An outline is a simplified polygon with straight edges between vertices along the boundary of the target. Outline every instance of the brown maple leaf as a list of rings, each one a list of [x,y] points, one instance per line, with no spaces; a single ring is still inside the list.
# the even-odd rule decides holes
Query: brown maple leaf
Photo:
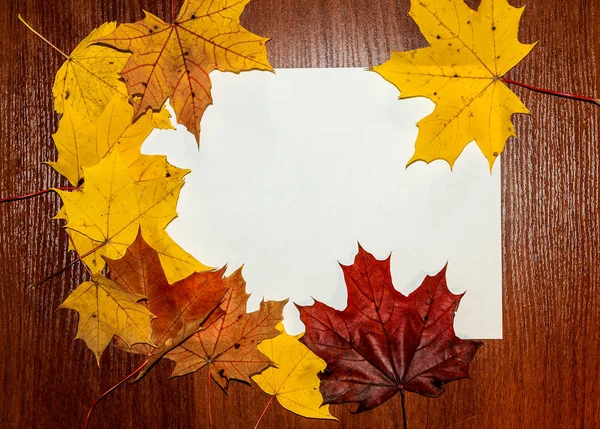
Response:
[[[149,311],[157,317],[152,322],[152,339],[156,347],[137,345],[130,348],[118,343],[119,346],[131,352],[149,356],[149,363],[146,370],[166,353],[186,339],[204,325],[208,326],[224,314],[219,305],[224,297],[226,290],[223,279],[225,268],[195,273],[173,284],[168,283],[157,252],[144,241],[142,235],[139,231],[136,240],[131,244],[122,258],[114,260],[105,257],[113,281],[126,291],[146,297],[146,304]]]
[[[265,44],[268,40],[248,32],[239,24],[239,18],[249,0],[187,0],[183,5],[179,14],[172,25],[145,11],[146,18],[132,24],[122,24],[111,34],[97,41],[132,53],[121,74],[126,84],[135,110],[134,119],[138,118],[149,108],[159,110],[169,96],[179,123],[185,125],[199,143],[200,120],[206,108],[212,103],[210,79],[208,75],[212,70],[228,71],[237,73],[254,69],[273,71],[267,59]]]
[[[427,276],[421,285],[407,297],[393,288],[390,271],[390,257],[382,261],[376,259],[369,253],[360,248],[353,265],[342,267],[348,292],[347,308],[339,311],[317,301],[311,306],[299,306],[301,319],[306,326],[306,333],[300,341],[326,362],[328,366],[320,375],[324,404],[358,403],[357,413],[374,408],[401,391],[409,391],[430,397],[436,397],[443,393],[443,385],[451,381],[468,377],[468,366],[482,342],[458,339],[453,330],[454,314],[463,295],[454,295],[447,288],[444,269],[435,276]]]
[[[261,372],[272,364],[271,360],[257,350],[257,345],[263,340],[272,338],[280,334],[276,326],[282,319],[282,311],[287,301],[262,301],[259,310],[251,313],[246,313],[246,305],[249,295],[245,291],[246,283],[242,276],[241,268],[225,279],[227,291],[221,305],[225,312],[224,316],[205,329],[193,335],[184,343],[170,352],[165,357],[175,361],[176,365],[172,376],[181,376],[198,370],[207,365],[213,378],[222,388],[226,390],[230,378],[249,383],[251,376]]]

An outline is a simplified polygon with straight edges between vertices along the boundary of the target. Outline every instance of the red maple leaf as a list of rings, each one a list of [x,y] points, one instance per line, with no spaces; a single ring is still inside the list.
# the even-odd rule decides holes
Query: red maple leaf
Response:
[[[356,412],[366,411],[380,405],[400,391],[409,391],[430,397],[436,397],[443,393],[443,385],[451,381],[468,377],[468,366],[482,342],[472,340],[462,340],[455,336],[453,326],[454,314],[463,295],[454,295],[448,290],[445,277],[445,267],[436,276],[427,276],[419,288],[406,297],[393,288],[390,270],[390,257],[381,262],[360,247],[353,265],[342,267],[348,292],[347,307],[342,312],[317,301],[311,306],[299,306],[301,319],[306,326],[306,332],[301,341],[328,364],[320,375],[321,382],[320,389],[326,405],[353,402],[359,403]]]

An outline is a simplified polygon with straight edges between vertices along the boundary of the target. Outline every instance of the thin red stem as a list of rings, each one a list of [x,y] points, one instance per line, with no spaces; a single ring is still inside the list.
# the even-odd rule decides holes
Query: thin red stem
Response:
[[[78,255],[79,255],[79,251],[77,249],[74,241],[71,235],[69,234],[67,234],[70,242],[73,248]],[[92,276],[93,275],[89,267],[85,264],[84,263],[84,267],[90,276]],[[81,259],[82,258],[78,259],[81,260]]]
[[[171,11],[172,23],[176,22],[175,21],[175,0],[172,0],[171,3]]]
[[[207,392],[208,396],[207,400],[208,404],[208,413],[209,425],[209,429],[213,428],[212,415],[212,411],[211,390],[211,374],[209,368],[207,371],[208,375],[207,386]]]
[[[94,401],[89,410],[86,417],[83,429],[87,429],[91,415],[95,407],[98,403],[101,400],[128,380],[144,368],[148,363],[148,361],[146,361],[131,373],[115,385],[101,395]]]
[[[42,280],[30,285],[29,284],[29,288],[34,288],[44,283],[61,274],[71,267],[71,266],[80,261],[80,258],[78,258],[74,260],[57,272],[54,273],[47,277]]]
[[[20,14],[16,15],[20,21],[31,31],[55,50],[67,59],[69,59],[69,56],[53,44],[47,39],[44,37],[31,26],[22,18]]]
[[[264,416],[265,415],[267,410],[275,397],[273,394],[269,400],[266,405],[255,426],[254,429],[257,429]]]
[[[30,285],[29,288],[34,288],[57,276],[61,274],[65,271],[71,266],[80,261],[91,254],[92,254],[102,247],[106,245],[106,242],[103,242],[89,251],[82,255],[79,255],[76,259],[60,270],[42,280]]]
[[[44,194],[48,193],[55,190],[68,191],[72,191],[78,189],[75,187],[68,186],[64,187],[47,189],[28,194],[0,199],[0,203],[12,202],[25,199]]]
[[[505,83],[517,85],[537,92],[553,95],[586,102],[590,102],[600,106],[600,99],[595,98],[591,97],[568,93],[551,90],[547,89],[539,88],[525,83],[502,77],[500,80]]]

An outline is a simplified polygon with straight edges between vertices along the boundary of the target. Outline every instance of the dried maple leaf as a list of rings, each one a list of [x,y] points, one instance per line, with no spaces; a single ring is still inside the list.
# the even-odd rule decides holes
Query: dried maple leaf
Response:
[[[287,301],[262,301],[259,310],[251,313],[246,313],[246,305],[249,295],[245,291],[245,281],[242,276],[241,268],[225,279],[225,285],[228,289],[221,305],[226,314],[204,330],[192,336],[184,343],[165,356],[177,363],[172,376],[179,376],[194,372],[207,365],[213,378],[223,389],[227,389],[228,381],[232,379],[249,382],[251,376],[259,373],[272,364],[271,360],[257,350],[257,345],[263,340],[275,337],[280,333],[275,327],[282,319],[282,311]]]
[[[432,100],[436,105],[434,112],[420,121],[415,153],[407,165],[419,160],[428,162],[438,159],[444,159],[452,166],[466,145],[474,139],[488,161],[491,169],[496,157],[503,151],[506,140],[515,134],[511,118],[512,113],[530,113],[515,94],[499,79],[522,60],[535,45],[526,45],[519,42],[517,36],[522,9],[513,8],[504,0],[483,0],[476,12],[461,0],[412,0],[410,14],[431,46],[407,52],[393,52],[390,60],[372,69],[400,89],[400,98],[423,96]]]
[[[319,391],[320,380],[317,375],[320,371],[324,370],[326,366],[325,362],[299,341],[303,334],[293,336],[286,333],[282,323],[276,327],[282,333],[275,338],[262,341],[258,346],[258,350],[274,362],[275,367],[271,367],[259,374],[252,377],[261,389],[270,395],[274,395],[283,407],[299,415],[310,418],[329,419],[338,420],[330,414],[328,405],[322,405],[323,398]]]
[[[129,346],[139,343],[153,344],[151,333],[151,321],[154,316],[145,306],[138,303],[145,296],[124,291],[113,282],[100,275],[95,275],[91,281],[85,282],[76,288],[59,307],[76,310],[79,314],[78,330],[76,339],[83,339],[95,355],[99,364],[100,356],[112,339],[115,334]]]
[[[140,346],[129,347],[129,351],[147,355],[153,362],[186,339],[185,333],[191,329],[198,330],[204,324],[210,324],[222,316],[224,312],[219,305],[226,291],[223,280],[224,268],[217,271],[206,271],[195,273],[173,284],[169,284],[160,262],[158,253],[145,242],[140,232],[136,240],[131,244],[122,258],[117,260],[105,258],[110,271],[111,279],[125,291],[146,296],[145,303],[149,311],[157,317],[152,322],[152,339],[156,347]]]
[[[102,256],[114,259],[122,257],[141,229],[145,239],[159,254],[159,258],[170,283],[180,280],[195,272],[209,269],[178,246],[168,235],[164,229],[176,215],[177,198],[183,182],[170,180],[163,178],[138,182],[132,176],[127,165],[118,151],[113,151],[96,165],[89,168],[84,168],[85,183],[82,189],[73,192],[57,191],[65,204],[59,215],[67,220],[66,228],[71,236],[74,247],[80,255],[87,255],[82,259],[94,274],[100,272],[105,265]]]
[[[239,18],[245,6],[251,0],[186,0],[174,23],[170,24],[147,12],[145,19],[132,24],[122,24],[112,33],[98,41],[133,53],[121,73],[126,84],[135,110],[134,118],[140,117],[148,108],[159,110],[169,96],[179,124],[185,125],[199,143],[200,120],[206,108],[212,103],[211,84],[208,74],[213,70],[239,72],[253,69],[273,70],[267,59],[265,44],[268,39],[254,35],[240,26]]]
[[[425,396],[436,397],[443,393],[442,384],[468,376],[468,366],[482,342],[470,340],[462,340],[455,336],[453,325],[454,315],[462,295],[454,295],[447,288],[444,269],[436,276],[427,276],[419,288],[406,297],[393,288],[390,271],[390,257],[380,262],[361,248],[352,266],[342,266],[348,293],[347,307],[341,312],[317,301],[311,306],[298,306],[301,319],[306,326],[306,333],[300,340],[318,356],[326,361],[328,367],[320,374],[321,384],[320,388],[325,404],[353,402],[359,403],[357,412],[369,410],[381,404],[400,391],[411,391]]]
[[[166,157],[154,155],[141,155],[140,149],[144,141],[154,128],[165,129],[172,129],[169,112],[165,109],[157,113],[150,111],[133,123],[133,109],[123,96],[116,94],[93,124],[87,122],[83,116],[67,103],[64,107],[64,113],[60,121],[58,130],[53,136],[59,155],[57,161],[47,163],[77,187],[83,181],[83,168],[93,166],[117,147],[123,158],[130,168],[130,172],[137,181],[149,180],[167,176],[180,181],[189,171],[174,167],[167,163]]]
[[[79,112],[83,119],[92,123],[104,110],[115,94],[126,95],[126,87],[119,79],[119,73],[125,65],[130,54],[125,52],[121,52],[109,47],[95,44],[97,40],[106,36],[114,31],[117,26],[114,22],[104,24],[90,33],[72,52],[56,74],[53,92],[55,103],[55,110],[60,114],[65,113],[66,105],[70,104],[73,110]]]

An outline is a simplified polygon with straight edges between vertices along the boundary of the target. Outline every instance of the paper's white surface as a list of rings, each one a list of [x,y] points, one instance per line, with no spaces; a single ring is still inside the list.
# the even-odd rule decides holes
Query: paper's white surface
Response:
[[[339,263],[352,264],[358,242],[380,260],[392,253],[392,274],[395,287],[406,295],[419,285],[425,274],[436,274],[448,261],[448,284],[455,294],[466,290],[454,323],[458,335],[467,338],[502,338],[500,166],[498,160],[491,176],[486,161],[474,143],[469,144],[451,172],[447,162],[419,163],[404,168],[413,153],[417,121],[432,111],[434,105],[426,99],[397,100],[398,91],[376,74],[359,69],[279,69],[276,73],[252,72],[239,74],[212,72],[214,106],[209,107],[202,122],[200,152],[192,135],[179,125],[177,131],[154,131],[142,149],[146,153],[167,154],[170,162],[179,167],[192,169],[179,198],[178,217],[167,230],[182,247],[206,264],[218,267],[228,263],[228,273],[243,264],[250,299],[249,311],[257,308],[261,299],[289,299],[305,306],[314,298],[342,310],[346,303],[346,291]],[[291,334],[304,331],[295,306],[287,304],[284,323]]]

